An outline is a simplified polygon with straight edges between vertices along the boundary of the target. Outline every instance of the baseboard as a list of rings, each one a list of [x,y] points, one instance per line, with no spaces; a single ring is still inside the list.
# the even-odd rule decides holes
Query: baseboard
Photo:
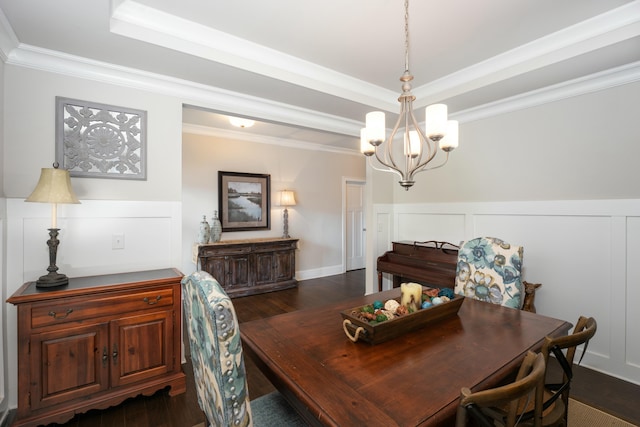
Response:
[[[315,269],[300,271],[296,271],[296,280],[305,280],[312,279],[334,275],[345,273],[344,266],[341,264],[337,265]]]
[[[5,411],[1,414],[0,415],[0,426],[4,427],[8,427],[11,423],[12,422],[15,415],[16,409],[11,409],[6,411]]]

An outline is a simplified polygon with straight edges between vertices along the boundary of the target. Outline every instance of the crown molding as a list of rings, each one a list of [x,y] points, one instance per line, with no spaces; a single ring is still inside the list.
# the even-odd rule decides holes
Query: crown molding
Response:
[[[415,103],[416,107],[421,107],[519,75],[593,51],[640,35],[640,1],[636,1],[627,4],[576,24],[486,60],[414,89],[414,93],[420,101]]]
[[[640,81],[640,61],[607,70],[584,77],[572,80],[515,96],[462,111],[451,115],[451,118],[460,121],[461,123],[473,121],[537,106],[561,100]]]
[[[362,126],[360,122],[287,104],[176,78],[93,60],[24,44],[19,44],[17,48],[13,49],[6,60],[7,64],[106,83],[177,97],[185,104],[192,104],[197,106],[227,113],[294,125],[351,136],[357,136]]]
[[[13,30],[2,9],[0,9],[0,58],[3,62],[7,62],[8,57],[10,52],[18,46],[19,42]]]
[[[329,94],[391,112],[397,111],[397,93],[275,50],[199,24],[160,11],[131,0],[114,0],[111,21],[111,31],[118,34],[173,49]],[[519,75],[640,35],[640,1],[634,1],[551,34],[421,86],[412,89],[417,101],[414,106],[419,108]]]
[[[395,98],[397,94],[387,89],[276,50],[161,11],[131,0],[125,0],[112,4],[112,15],[110,21],[110,32],[206,59],[335,96],[390,111],[396,110]]]
[[[183,123],[183,133],[187,133],[212,137],[216,137],[228,140],[228,139],[282,146],[289,148],[303,149],[315,151],[322,151],[335,153],[356,155],[361,158],[362,155],[359,150],[326,145],[286,138],[286,139],[238,131],[228,130],[187,123]]]
[[[181,100],[183,104],[190,104],[217,111],[325,131],[359,138],[362,122],[344,118],[269,100],[175,78],[84,58],[19,43],[16,47],[4,52],[6,64],[33,69],[110,84],[122,86],[175,97]],[[451,118],[462,122],[472,121],[548,103],[640,80],[640,61],[620,67],[522,94],[462,111],[451,115]],[[0,21],[0,50],[5,48],[2,35],[2,26]]]

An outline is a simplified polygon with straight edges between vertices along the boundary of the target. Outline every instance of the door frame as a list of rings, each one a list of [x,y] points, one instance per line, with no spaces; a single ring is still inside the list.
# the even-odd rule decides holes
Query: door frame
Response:
[[[346,249],[347,229],[347,220],[346,216],[347,206],[347,184],[352,183],[362,185],[363,191],[363,209],[365,216],[365,220],[362,224],[366,226],[366,191],[365,193],[366,180],[361,178],[351,177],[344,177],[343,175],[342,180],[342,236],[341,242],[342,260],[342,273],[346,273],[347,265],[347,253]],[[366,256],[365,258],[365,269],[366,267]],[[365,228],[365,235],[367,234]],[[366,249],[366,243],[365,245],[365,251]]]

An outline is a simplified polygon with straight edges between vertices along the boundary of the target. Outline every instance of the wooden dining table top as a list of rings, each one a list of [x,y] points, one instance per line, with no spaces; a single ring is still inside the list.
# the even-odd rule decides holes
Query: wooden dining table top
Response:
[[[244,351],[282,394],[313,425],[336,426],[453,426],[461,387],[468,387],[473,391],[492,387],[509,377],[517,368],[528,350],[538,351],[545,336],[566,335],[572,325],[568,322],[532,313],[465,298],[457,314],[438,321],[419,330],[405,333],[387,342],[374,345],[359,341],[354,343],[348,339],[342,327],[341,311],[380,300],[384,301],[401,295],[398,288],[321,307],[297,311],[241,324],[240,328]]]

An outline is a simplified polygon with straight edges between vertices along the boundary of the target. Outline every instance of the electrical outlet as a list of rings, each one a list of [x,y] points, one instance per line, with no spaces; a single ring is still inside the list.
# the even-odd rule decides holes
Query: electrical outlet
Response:
[[[112,249],[124,249],[124,234],[113,234],[112,237]]]

